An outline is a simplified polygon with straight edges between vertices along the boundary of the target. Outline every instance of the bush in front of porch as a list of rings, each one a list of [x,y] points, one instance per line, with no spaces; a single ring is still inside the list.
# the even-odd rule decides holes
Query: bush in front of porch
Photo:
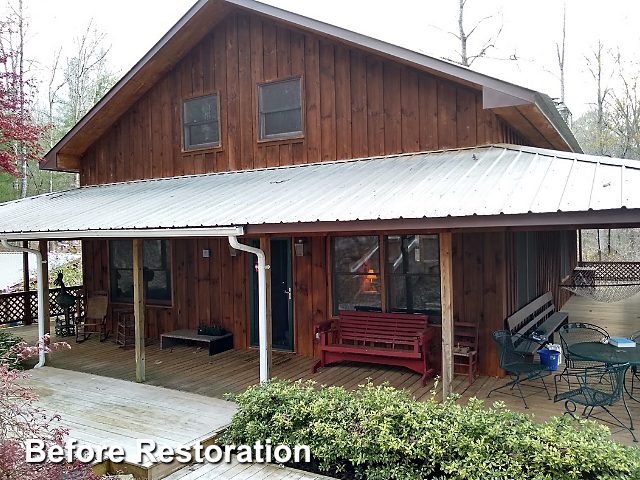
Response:
[[[579,423],[568,418],[556,418],[544,423],[537,423],[528,415],[508,410],[499,401],[487,410],[481,400],[472,399],[464,407],[450,400],[441,404],[432,399],[426,402],[415,402],[409,393],[386,386],[363,385],[351,393],[340,387],[323,387],[317,390],[312,382],[271,381],[265,384],[251,387],[244,393],[229,397],[238,404],[238,411],[221,441],[228,444],[252,445],[258,440],[271,439],[272,445],[310,445],[315,467],[319,470],[343,478],[356,478],[381,480],[424,479],[634,479],[640,478],[640,450],[610,440],[608,428],[591,421]]]

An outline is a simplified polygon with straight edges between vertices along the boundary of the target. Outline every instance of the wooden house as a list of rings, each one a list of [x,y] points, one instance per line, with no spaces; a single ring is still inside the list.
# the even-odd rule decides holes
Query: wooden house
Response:
[[[342,308],[428,314],[439,325],[445,301],[446,324],[460,320],[477,326],[479,333],[479,372],[483,375],[501,375],[491,332],[503,328],[506,317],[539,295],[552,291],[558,309],[569,295],[558,286],[576,263],[576,227],[614,223],[619,226],[637,223],[638,198],[619,173],[637,171],[624,163],[585,156],[548,96],[443,61],[250,0],[200,0],[151,50],[48,154],[41,168],[80,173],[80,190],[37,197],[38,215],[29,199],[0,206],[0,238],[82,238],[85,290],[107,290],[110,296],[110,330],[116,331],[117,310],[131,305],[134,295],[133,238],[144,239],[145,337],[158,339],[163,332],[219,324],[233,333],[234,348],[247,349],[258,346],[257,279],[255,257],[230,248],[226,230],[213,237],[209,229],[240,228],[239,242],[263,249],[270,265],[267,298],[273,348],[311,357],[317,353],[314,325],[335,317]],[[597,182],[605,173],[626,196],[610,196]],[[441,282],[446,282],[451,295],[442,300]],[[444,253],[450,268],[446,275],[440,270]]]

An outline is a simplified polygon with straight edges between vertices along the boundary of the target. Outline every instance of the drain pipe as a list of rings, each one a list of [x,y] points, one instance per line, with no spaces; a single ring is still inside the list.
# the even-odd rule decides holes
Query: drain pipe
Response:
[[[31,253],[37,256],[37,278],[38,312],[38,335],[40,343],[40,347],[44,346],[45,325],[44,324],[44,267],[47,263],[42,261],[42,256],[41,251],[32,249],[10,245],[6,238],[2,238],[1,242],[4,247],[12,251]],[[44,366],[46,357],[45,352],[41,347],[39,354],[39,361],[33,368],[38,368]]]
[[[270,268],[266,263],[265,253],[261,249],[252,247],[239,243],[236,236],[228,236],[230,246],[238,250],[244,251],[255,254],[258,259],[258,305],[259,327],[259,348],[260,370],[260,383],[268,382],[269,377],[267,347],[267,325],[266,290],[266,269]]]

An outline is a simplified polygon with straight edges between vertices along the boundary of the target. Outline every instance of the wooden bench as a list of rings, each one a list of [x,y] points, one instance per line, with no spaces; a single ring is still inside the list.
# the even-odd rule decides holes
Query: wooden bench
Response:
[[[551,341],[552,334],[568,321],[568,314],[563,312],[556,312],[551,292],[548,292],[528,304],[506,319],[506,328],[513,333],[517,333],[533,340],[539,344],[537,345],[533,344],[527,353],[532,353],[538,349],[540,345]]]
[[[427,344],[436,334],[436,329],[427,325],[427,315],[349,311],[342,311],[337,322],[325,321],[315,326],[315,335],[319,340],[320,360],[312,367],[312,374],[319,368],[341,360],[403,366],[422,374],[422,386],[425,386],[427,379],[435,375],[435,370],[429,365]]]
[[[161,341],[160,348],[165,349],[174,346],[175,344],[184,342],[188,344],[193,343],[201,344],[207,348],[210,356],[233,348],[233,335],[229,333],[219,336],[199,335],[196,330],[189,330],[185,329],[161,334]]]

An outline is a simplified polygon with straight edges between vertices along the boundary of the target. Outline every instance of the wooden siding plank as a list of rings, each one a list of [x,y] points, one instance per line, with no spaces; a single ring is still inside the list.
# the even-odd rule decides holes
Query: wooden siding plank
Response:
[[[307,149],[307,162],[311,163],[320,161],[321,149],[321,133],[320,100],[319,41],[317,37],[309,35],[305,35],[305,85],[306,115],[305,119],[306,127],[304,134],[306,139]]]
[[[367,65],[365,55],[360,52],[352,51],[350,55],[350,70],[351,116],[352,156],[355,158],[363,158],[368,156],[368,140],[367,125],[368,121],[367,106]]]
[[[263,23],[263,50],[264,80],[268,82],[276,80],[278,77],[277,60],[277,34],[275,22],[264,20]]]
[[[346,47],[338,46],[335,51],[335,75],[333,88],[335,89],[335,109],[336,155],[337,159],[345,159],[352,157],[351,135],[352,122],[351,115],[351,89],[350,66],[350,56],[349,51]]]
[[[335,105],[336,101],[335,84],[335,73],[334,44],[326,42],[320,42],[320,104],[321,126],[321,143],[322,147],[321,156],[321,160],[336,160],[336,126]]]
[[[262,168],[266,166],[266,159],[264,155],[264,149],[260,147],[257,141],[258,135],[258,130],[257,117],[258,115],[256,86],[264,80],[263,67],[263,42],[262,19],[256,16],[251,16],[250,20],[251,38],[250,52],[251,72],[251,85],[252,95],[256,95],[255,100],[252,101],[252,123],[254,130],[252,135],[253,157],[253,164],[254,168]]]
[[[213,41],[214,55],[214,88],[220,92],[220,127],[221,143],[222,149],[216,153],[216,162],[215,171],[225,171],[229,170],[229,160],[228,151],[229,144],[228,113],[229,109],[228,100],[229,96],[227,90],[226,53],[226,28],[221,27],[216,30]]]
[[[457,135],[456,114],[456,88],[453,84],[440,80],[437,82],[438,88],[438,149],[455,148]]]
[[[239,98],[240,161],[240,168],[244,170],[254,168],[253,158],[254,146],[255,143],[253,131],[253,108],[254,98],[252,84],[251,51],[251,30],[250,17],[241,14],[238,18],[238,34],[239,84],[238,88]]]
[[[402,147],[401,138],[402,134],[401,117],[401,69],[397,65],[390,62],[384,62],[383,71],[383,91],[384,119],[384,153],[388,155],[402,152]]]
[[[382,62],[379,58],[371,56],[367,56],[366,61],[367,75],[367,112],[368,156],[384,155],[385,147],[385,130],[383,96],[383,66]]]
[[[306,79],[304,75],[305,71],[305,46],[304,35],[298,32],[292,31],[290,37],[291,67],[291,75],[302,77],[302,90],[306,93]],[[306,139],[301,141],[292,143],[292,160],[293,164],[303,164],[307,162],[307,149],[305,143]],[[305,94],[303,93],[303,109],[306,108]],[[307,117],[306,112],[303,112],[303,123]]]
[[[456,109],[456,118],[457,138],[456,145],[459,147],[468,147],[476,145],[477,140],[476,121],[476,101],[475,92],[459,86],[457,89]]]
[[[296,256],[293,257],[294,263],[294,316],[295,350],[298,355],[311,355],[313,351],[312,308],[312,287],[311,283],[312,271],[312,259],[310,255],[300,257]],[[299,239],[293,238],[294,243]]]
[[[279,25],[276,28],[276,46],[277,72],[278,78],[283,78],[291,76],[292,72],[291,65],[291,47],[290,42],[291,30]]]
[[[419,80],[420,125],[420,149],[423,151],[430,151],[437,150],[439,146],[438,139],[438,104],[437,83],[435,77],[421,72]]]
[[[419,86],[419,76],[416,70],[407,68],[402,70],[401,75],[401,106],[402,110],[401,125],[402,131],[401,135],[402,143],[402,152],[415,152],[420,150],[420,117]]]
[[[242,168],[242,164],[240,156],[240,118],[239,95],[239,78],[238,39],[237,16],[233,15],[227,19],[226,52],[227,62],[226,66],[227,84],[227,128],[228,154],[229,170],[238,170]]]

